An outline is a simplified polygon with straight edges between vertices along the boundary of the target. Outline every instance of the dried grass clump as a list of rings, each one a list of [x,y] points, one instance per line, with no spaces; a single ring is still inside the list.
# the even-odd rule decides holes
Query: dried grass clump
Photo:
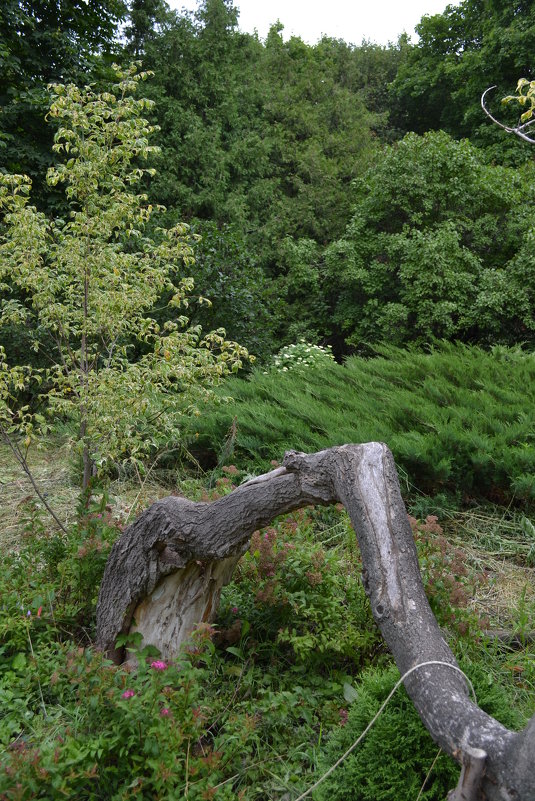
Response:
[[[19,542],[31,517],[32,509],[39,509],[41,505],[29,481],[17,463],[13,459],[7,446],[0,444],[0,548],[11,550],[17,548]],[[34,478],[41,491],[60,519],[67,524],[74,519],[76,500],[80,490],[72,481],[68,450],[62,443],[50,442],[42,449],[33,451],[29,454],[28,462]],[[47,527],[53,529],[57,527],[53,520],[47,516]]]

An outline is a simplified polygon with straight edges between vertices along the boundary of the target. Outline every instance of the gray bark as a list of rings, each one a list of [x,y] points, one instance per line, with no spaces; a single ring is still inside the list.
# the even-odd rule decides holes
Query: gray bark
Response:
[[[97,611],[97,644],[119,663],[125,654],[114,646],[118,634],[137,629],[145,641],[157,645],[166,657],[175,653],[196,622],[211,620],[216,613],[221,587],[230,579],[235,563],[248,546],[250,535],[280,514],[305,505],[342,502],[349,514],[361,548],[364,584],[375,619],[402,675],[423,662],[446,662],[418,668],[403,682],[420,716],[436,743],[464,766],[462,782],[453,797],[480,801],[535,801],[535,717],[521,733],[511,732],[469,700],[465,678],[447,665],[457,666],[427,601],[420,575],[416,550],[391,453],[383,443],[345,445],[310,455],[288,452],[281,467],[242,486],[224,498],[206,505],[171,497],[153,504],[121,537],[112,550],[102,584]]]

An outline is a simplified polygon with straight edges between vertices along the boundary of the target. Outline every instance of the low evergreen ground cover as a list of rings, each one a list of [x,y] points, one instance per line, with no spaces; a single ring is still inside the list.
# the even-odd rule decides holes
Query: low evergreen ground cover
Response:
[[[503,503],[511,500],[529,505],[535,501],[535,355],[498,347],[489,352],[473,347],[445,344],[428,352],[381,347],[376,358],[350,357],[343,366],[324,357],[310,366],[293,361],[286,370],[279,365],[267,370],[255,370],[248,379],[235,378],[225,384],[225,392],[235,400],[207,413],[196,424],[193,448],[225,456],[229,452],[227,434],[235,417],[237,434],[233,443],[236,458],[256,468],[267,468],[271,459],[280,459],[287,448],[311,452],[335,445],[380,440],[389,444],[403,479],[427,494],[450,494],[462,503],[480,497]]]

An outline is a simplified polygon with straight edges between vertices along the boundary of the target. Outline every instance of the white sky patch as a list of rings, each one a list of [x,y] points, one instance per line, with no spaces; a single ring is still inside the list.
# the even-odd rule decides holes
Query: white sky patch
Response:
[[[235,0],[235,5],[240,11],[239,27],[243,31],[252,33],[256,29],[261,39],[265,38],[270,26],[278,20],[284,25],[283,35],[285,39],[293,35],[299,36],[309,44],[315,44],[324,34],[359,46],[365,40],[384,45],[396,42],[401,33],[406,32],[413,42],[418,41],[414,29],[423,15],[431,15],[442,13],[448,4],[447,0],[331,0],[327,3],[323,0]],[[197,8],[197,0],[168,0],[171,8],[193,10]],[[452,0],[451,5],[459,5],[460,0]]]

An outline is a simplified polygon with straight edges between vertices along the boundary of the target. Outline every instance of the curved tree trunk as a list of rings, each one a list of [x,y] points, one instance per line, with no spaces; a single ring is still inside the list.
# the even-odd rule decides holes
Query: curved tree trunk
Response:
[[[338,446],[312,455],[287,452],[282,467],[243,485],[224,498],[208,504],[171,497],[153,504],[121,537],[110,554],[101,589],[97,611],[97,643],[119,664],[125,654],[114,646],[119,634],[135,630],[142,632],[144,642],[158,646],[165,657],[174,654],[197,622],[214,619],[222,586],[230,580],[235,563],[247,548],[251,534],[277,516],[308,504],[344,503],[355,529],[362,555],[364,584],[375,619],[402,675],[423,662],[444,662],[456,667],[456,660],[445,641],[426,598],[419,571],[416,550],[391,453],[383,443]],[[451,801],[535,801],[535,716],[523,732],[512,733],[469,700],[465,679],[449,666],[432,664],[415,670],[404,682],[417,711],[437,744],[464,766],[459,785]]]

